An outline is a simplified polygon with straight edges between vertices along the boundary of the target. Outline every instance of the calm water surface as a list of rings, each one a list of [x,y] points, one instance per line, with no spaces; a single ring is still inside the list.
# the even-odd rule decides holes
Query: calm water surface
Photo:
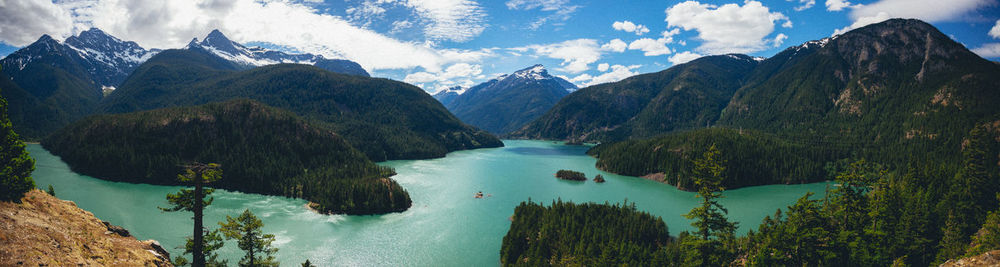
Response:
[[[380,163],[395,168],[398,173],[394,178],[412,195],[413,207],[406,212],[375,216],[320,215],[306,209],[304,200],[216,190],[215,201],[206,211],[206,225],[215,228],[228,215],[234,216],[248,208],[264,220],[265,232],[275,234],[279,260],[285,265],[297,265],[307,259],[320,266],[483,266],[498,265],[501,242],[510,224],[509,217],[520,202],[530,199],[547,203],[559,198],[565,201],[621,203],[626,199],[640,210],[663,217],[672,235],[692,228],[689,221],[681,216],[698,203],[693,193],[680,191],[671,186],[633,177],[616,175],[596,170],[595,159],[584,154],[588,147],[563,145],[544,141],[520,141],[506,140],[504,148],[454,152],[441,159],[394,161]],[[28,150],[37,162],[33,176],[40,189],[53,184],[58,197],[76,202],[78,206],[95,214],[98,218],[129,229],[138,239],[156,239],[175,256],[180,254],[183,239],[191,233],[190,213],[163,213],[156,206],[166,206],[165,194],[178,191],[179,187],[109,182],[74,173],[58,158],[37,145],[29,145]],[[823,193],[827,183],[762,186],[727,191],[723,203],[730,210],[729,217],[740,222],[739,234],[755,228],[763,218],[790,204],[807,192]],[[589,178],[599,173],[606,177],[607,183],[561,181],[552,176],[561,168],[585,172]],[[243,255],[232,241],[220,253],[234,265]],[[483,199],[473,199],[478,190],[490,195]]]

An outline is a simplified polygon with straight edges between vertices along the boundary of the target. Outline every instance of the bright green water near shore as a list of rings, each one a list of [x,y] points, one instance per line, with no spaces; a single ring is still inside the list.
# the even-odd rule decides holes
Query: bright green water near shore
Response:
[[[375,216],[320,215],[306,209],[304,200],[216,190],[215,201],[206,211],[206,225],[214,227],[228,215],[234,216],[248,208],[264,220],[265,232],[276,234],[279,259],[283,266],[297,265],[307,259],[320,266],[480,266],[498,265],[501,242],[510,224],[509,217],[520,202],[528,200],[547,203],[560,197],[563,201],[619,203],[626,199],[640,210],[663,217],[672,235],[691,229],[690,222],[681,216],[698,203],[693,193],[680,191],[671,186],[633,177],[615,175],[599,171],[594,167],[595,159],[584,154],[588,147],[562,145],[550,142],[506,140],[506,147],[455,152],[439,159],[396,161],[380,163],[395,168],[398,173],[394,178],[410,192],[414,206],[406,212]],[[126,228],[140,239],[156,239],[175,255],[191,230],[190,213],[163,213],[156,206],[166,206],[165,194],[178,191],[178,187],[109,182],[73,173],[66,164],[37,145],[31,144],[28,149],[37,162],[33,177],[40,188],[54,185],[57,197],[75,202],[101,219]],[[816,192],[820,198],[827,183],[761,186],[727,191],[723,203],[730,211],[729,218],[740,222],[739,234],[755,228],[763,218],[790,204],[807,192]],[[601,173],[607,179],[606,183],[563,181],[552,176],[561,168],[585,172],[589,178]],[[230,242],[222,251],[234,266],[243,254]],[[482,200],[472,197],[480,191],[489,196]]]

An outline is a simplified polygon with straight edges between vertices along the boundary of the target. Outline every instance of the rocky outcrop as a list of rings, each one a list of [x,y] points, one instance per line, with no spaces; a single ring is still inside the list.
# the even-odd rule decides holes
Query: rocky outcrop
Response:
[[[1000,250],[995,250],[993,251],[987,252],[976,256],[959,259],[950,260],[940,265],[942,267],[953,267],[976,266],[1000,266]]]
[[[133,237],[123,228],[99,220],[93,214],[78,207],[73,202],[58,199],[39,190],[34,190],[27,193],[20,203],[0,202],[0,261],[0,266],[170,266],[168,253],[154,240],[140,241]]]

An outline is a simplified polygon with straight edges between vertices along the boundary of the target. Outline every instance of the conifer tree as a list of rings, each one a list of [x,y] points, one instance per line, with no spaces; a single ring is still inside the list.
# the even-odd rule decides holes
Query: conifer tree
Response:
[[[702,198],[701,205],[692,209],[689,213],[685,214],[686,218],[695,220],[692,224],[697,230],[692,239],[682,241],[685,247],[692,248],[694,254],[688,259],[697,265],[724,265],[729,258],[729,252],[725,245],[734,238],[736,223],[728,221],[726,217],[728,210],[722,206],[719,200],[722,196],[724,189],[721,184],[725,170],[724,160],[720,159],[721,152],[713,145],[698,159],[694,160],[694,181],[698,191],[697,196]]]
[[[1000,249],[1000,209],[989,212],[986,218],[979,233],[973,236],[972,239],[973,248],[972,246],[965,255],[967,257],[975,256],[991,250]],[[997,198],[1000,199],[1000,194],[997,194]]]
[[[30,158],[25,148],[25,144],[20,140],[18,135],[13,131],[13,126],[7,115],[7,101],[2,97],[0,97],[0,201],[13,201],[18,202],[24,194],[35,187],[34,181],[30,176],[34,169],[34,159]]]
[[[214,252],[224,246],[224,241],[218,229],[214,230],[205,229],[204,236],[203,255],[205,255],[205,267],[223,267],[228,266],[228,260],[218,259],[219,255]],[[183,254],[192,254],[194,247],[194,242],[192,237],[186,237],[185,250]],[[172,263],[176,266],[185,266],[189,264],[187,260],[181,256],[177,256]]]
[[[990,175],[987,169],[987,159],[985,149],[986,135],[982,126],[977,126],[971,130],[962,151],[963,161],[961,168],[954,176],[944,204],[950,212],[942,228],[943,236],[940,242],[940,249],[935,259],[938,263],[964,255],[972,236],[981,224],[986,214],[986,207],[991,206],[995,192],[990,192],[989,188],[993,188],[990,182]]]
[[[189,250],[192,255],[192,266],[206,266],[204,233],[205,235],[205,230],[203,226],[203,211],[205,207],[211,204],[214,198],[204,199],[214,191],[214,189],[208,188],[203,188],[206,184],[214,182],[222,178],[222,173],[221,166],[214,163],[205,164],[201,163],[193,163],[184,166],[185,170],[184,173],[178,175],[178,179],[183,182],[191,183],[195,189],[182,189],[178,192],[174,194],[167,194],[167,200],[172,206],[168,208],[160,208],[161,210],[170,212],[181,211],[189,211],[194,213],[193,244]]]
[[[270,246],[275,239],[273,234],[263,234],[262,229],[263,225],[262,221],[247,209],[237,219],[227,215],[226,223],[220,222],[222,232],[226,238],[233,239],[238,241],[238,247],[247,253],[239,263],[240,266],[277,266],[280,264],[274,259],[273,254],[279,250]]]

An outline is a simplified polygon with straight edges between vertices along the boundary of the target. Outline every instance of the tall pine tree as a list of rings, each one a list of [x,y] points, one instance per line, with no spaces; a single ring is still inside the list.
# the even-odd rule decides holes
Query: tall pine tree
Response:
[[[205,164],[201,163],[193,163],[183,166],[186,168],[183,174],[178,175],[178,179],[183,182],[191,183],[195,189],[182,189],[177,193],[167,195],[167,200],[172,206],[168,208],[159,208],[162,210],[171,212],[180,211],[189,211],[194,213],[193,241],[193,246],[188,250],[192,255],[192,266],[206,266],[204,233],[205,235],[205,230],[203,226],[203,211],[205,207],[211,204],[214,198],[204,199],[214,191],[214,189],[203,187],[207,184],[219,180],[222,176],[221,166],[214,163]]]
[[[13,126],[7,115],[7,101],[0,95],[0,201],[20,201],[20,198],[28,191],[35,187],[33,179],[30,176],[34,169],[34,160],[30,158],[25,148],[25,144],[20,140],[18,135],[13,130]]]
[[[701,205],[694,208],[688,213],[684,215],[686,218],[696,220],[692,224],[697,230],[694,235],[687,239],[681,241],[683,247],[690,249],[685,261],[694,265],[718,266],[727,264],[726,260],[731,259],[731,251],[727,246],[733,240],[736,227],[736,223],[728,221],[726,217],[728,210],[722,206],[719,201],[725,188],[721,184],[725,170],[724,163],[720,156],[721,152],[713,144],[702,156],[694,161],[694,182],[697,189],[697,196],[702,198]]]

